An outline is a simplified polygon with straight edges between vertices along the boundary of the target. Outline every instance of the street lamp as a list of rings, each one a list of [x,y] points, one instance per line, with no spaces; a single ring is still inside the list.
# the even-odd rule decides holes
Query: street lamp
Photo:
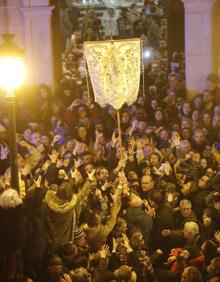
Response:
[[[8,101],[9,125],[9,140],[10,156],[11,178],[11,187],[18,190],[19,188],[18,165],[17,153],[16,138],[16,127],[15,104],[15,94],[14,90],[20,87],[24,79],[25,72],[24,69],[24,51],[13,42],[14,34],[4,34],[2,35],[4,42],[0,46],[0,87],[6,89],[6,96]]]

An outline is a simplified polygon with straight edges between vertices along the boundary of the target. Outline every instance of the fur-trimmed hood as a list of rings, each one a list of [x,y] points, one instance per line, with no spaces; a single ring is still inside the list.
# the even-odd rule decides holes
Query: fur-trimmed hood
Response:
[[[4,209],[15,208],[21,205],[22,203],[22,201],[18,194],[18,192],[14,189],[10,188],[3,191],[3,192],[0,196],[0,207]]]
[[[50,190],[46,193],[45,200],[45,201],[49,209],[56,213],[63,214],[67,213],[68,212],[75,207],[78,201],[77,195],[73,195],[71,200],[70,201],[66,201],[61,199],[57,196],[56,192]]]

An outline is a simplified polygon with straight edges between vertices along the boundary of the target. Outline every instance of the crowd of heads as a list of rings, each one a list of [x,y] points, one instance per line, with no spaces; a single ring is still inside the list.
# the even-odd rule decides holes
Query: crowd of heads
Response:
[[[87,85],[87,73],[83,57],[82,41],[101,39],[95,24],[101,25],[106,32],[104,20],[116,12],[109,8],[99,22],[94,9],[89,10],[84,20],[82,30],[73,32],[74,37],[63,56],[63,76],[54,90],[43,84],[34,89],[18,92],[16,106],[18,164],[19,172],[19,191],[12,189],[10,182],[9,117],[6,111],[7,101],[2,99],[0,109],[0,281],[81,282],[94,281],[98,282],[117,281],[184,281],[189,282],[220,281],[220,95],[217,74],[207,75],[206,88],[201,93],[187,94],[184,83],[184,54],[176,51],[172,57],[172,62],[168,62],[167,56],[165,11],[162,6],[151,1],[146,1],[144,10],[138,10],[135,4],[128,9],[122,9],[120,17],[116,21],[119,33],[114,35],[111,29],[112,37],[123,38],[138,36],[145,40],[146,48],[152,48],[153,57],[144,63],[139,94],[136,102],[129,107],[124,105],[120,111],[120,119],[122,135],[122,148],[120,144],[117,122],[117,111],[111,106],[101,107],[95,102],[91,85]],[[103,38],[109,37],[107,32]]]

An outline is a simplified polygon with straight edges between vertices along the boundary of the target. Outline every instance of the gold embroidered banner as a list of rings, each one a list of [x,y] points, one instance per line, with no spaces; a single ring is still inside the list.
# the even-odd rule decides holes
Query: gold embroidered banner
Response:
[[[140,79],[141,44],[139,39],[133,39],[129,40],[118,40],[98,42],[84,42],[84,54],[87,63],[95,98],[95,101],[99,103],[102,108],[108,104],[112,105],[116,109],[120,109],[123,104],[131,105],[136,101],[139,89]]]

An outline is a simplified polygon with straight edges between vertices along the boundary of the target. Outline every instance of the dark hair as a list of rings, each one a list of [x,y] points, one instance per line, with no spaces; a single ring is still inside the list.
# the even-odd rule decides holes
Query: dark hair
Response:
[[[98,219],[97,214],[92,212],[92,214],[91,212],[87,219],[87,223],[89,227],[93,227],[97,226],[99,222]]]
[[[150,191],[149,194],[149,199],[154,202],[157,206],[161,206],[164,202],[164,197],[162,193],[158,190],[156,189],[154,189]]]

